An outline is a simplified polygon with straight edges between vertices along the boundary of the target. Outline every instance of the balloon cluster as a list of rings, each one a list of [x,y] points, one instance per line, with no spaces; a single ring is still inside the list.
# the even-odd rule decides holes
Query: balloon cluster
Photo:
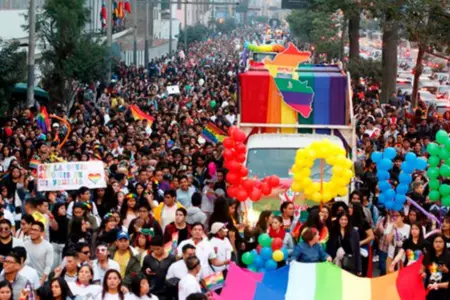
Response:
[[[245,41],[244,47],[250,51],[255,52],[283,52],[285,49],[283,45],[276,44],[270,45],[257,45],[246,42]]]
[[[287,249],[283,247],[283,241],[279,238],[272,239],[267,233],[259,235],[257,249],[251,251],[245,252],[242,256],[242,262],[248,266],[248,269],[254,272],[259,272],[272,271],[277,269],[277,263],[288,259],[288,253]]]
[[[428,143],[427,150],[429,154],[428,163],[429,167],[427,173],[429,180],[428,184],[430,189],[429,199],[434,202],[442,198],[442,205],[446,206],[450,206],[450,185],[446,184],[441,184],[438,177],[446,178],[450,177],[450,141],[448,134],[445,130],[439,130],[436,134],[436,139],[437,143]]]
[[[234,126],[229,128],[228,134],[229,136],[223,140],[223,145],[225,149],[223,155],[225,168],[229,170],[228,174],[226,176],[226,180],[230,185],[227,189],[227,193],[229,197],[235,198],[239,201],[244,201],[249,198],[253,201],[259,201],[263,195],[269,195],[272,193],[272,189],[280,184],[280,181],[278,177],[274,175],[266,177],[261,181],[247,178],[248,170],[244,165],[246,158],[246,154],[247,148],[244,143],[246,139],[246,134],[241,130]]]
[[[353,164],[351,160],[346,157],[346,152],[343,148],[325,139],[320,141],[315,141],[306,148],[298,150],[295,158],[295,162],[292,168],[293,176],[293,182],[291,188],[295,192],[303,192],[306,198],[318,202],[327,202],[338,196],[344,196],[349,192],[347,187],[354,175],[352,168]],[[322,184],[319,182],[313,182],[311,178],[311,169],[316,159],[324,159],[327,164],[332,166],[332,175],[331,180]]]
[[[384,152],[373,152],[371,156],[372,161],[376,163],[377,169],[378,186],[381,192],[379,196],[380,203],[384,204],[387,209],[398,211],[402,209],[406,199],[406,194],[409,190],[409,186],[412,181],[412,177],[411,175],[415,169],[420,170],[425,170],[427,163],[425,159],[419,158],[412,152],[406,153],[404,161],[401,166],[401,171],[399,175],[399,183],[394,191],[393,187],[389,181],[391,179],[390,172],[393,166],[392,160],[397,156],[396,148],[389,147],[384,150]]]

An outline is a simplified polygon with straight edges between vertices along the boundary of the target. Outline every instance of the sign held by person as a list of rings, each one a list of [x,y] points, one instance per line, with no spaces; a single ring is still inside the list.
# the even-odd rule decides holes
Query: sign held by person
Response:
[[[169,95],[174,94],[180,94],[180,90],[178,85],[175,85],[171,86],[167,86],[167,91]]]
[[[39,164],[37,170],[38,170],[37,187],[38,192],[39,191],[76,190],[83,186],[93,189],[98,188],[105,188],[106,184],[104,168],[104,165],[102,161],[89,161],[87,162],[75,162],[55,163]]]

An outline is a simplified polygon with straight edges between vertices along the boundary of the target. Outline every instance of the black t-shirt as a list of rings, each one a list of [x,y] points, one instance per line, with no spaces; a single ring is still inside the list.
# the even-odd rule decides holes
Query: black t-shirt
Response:
[[[445,265],[450,270],[450,251],[445,250],[443,254],[438,257],[431,257],[431,255],[427,253],[424,258],[423,263],[425,267],[426,273],[427,274],[426,281],[426,288],[430,284],[435,283],[448,282],[450,277],[450,273],[444,273],[438,270],[438,265]],[[427,300],[440,300],[447,299],[448,293],[448,289],[440,289],[436,290],[430,290],[427,296]]]
[[[180,230],[179,228],[178,231],[178,244],[179,244],[183,241],[188,239],[188,226],[185,226],[185,228]]]
[[[360,237],[360,241],[362,241],[367,238],[367,234],[366,231],[370,229],[372,229],[367,221],[363,221],[362,225],[356,228],[358,231]]]
[[[2,244],[4,243],[0,242],[0,255],[4,257],[8,255],[11,252],[12,248],[13,238],[11,238],[10,242],[6,243],[8,244]],[[0,264],[0,271],[4,270],[3,269],[3,264]]]
[[[425,244],[424,242],[417,243],[417,244],[412,241],[413,240],[409,238],[403,242],[403,246],[402,247],[405,252],[406,259],[405,264],[406,267],[411,261],[411,263],[417,260],[422,256],[424,252]]]
[[[349,237],[350,236],[346,235],[342,236],[339,232],[339,238],[338,236],[339,242],[339,246],[341,246],[345,252],[346,254],[350,255],[354,254],[353,253]]]

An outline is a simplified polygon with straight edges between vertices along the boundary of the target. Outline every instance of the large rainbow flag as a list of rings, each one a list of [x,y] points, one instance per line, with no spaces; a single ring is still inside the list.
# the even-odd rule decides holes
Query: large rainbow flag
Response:
[[[40,109],[40,112],[37,117],[37,122],[38,126],[41,130],[43,133],[47,133],[51,131],[51,128],[49,116],[46,108],[43,104]]]
[[[134,120],[146,120],[148,121],[148,125],[151,126],[153,124],[154,118],[151,116],[143,112],[138,106],[134,105],[130,105],[129,108]]]
[[[421,267],[421,259],[415,263],[392,274],[371,279],[358,277],[343,270],[331,263],[302,263],[294,262],[287,266],[272,272],[264,272],[261,279],[261,273],[251,273],[233,264],[231,265],[221,295],[214,298],[218,300],[294,300],[421,300],[425,300],[426,292],[419,272]]]

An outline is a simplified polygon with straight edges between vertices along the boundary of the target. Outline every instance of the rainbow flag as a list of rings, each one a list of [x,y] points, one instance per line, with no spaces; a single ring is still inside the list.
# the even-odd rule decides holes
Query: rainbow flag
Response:
[[[210,275],[204,278],[204,283],[207,290],[208,291],[213,291],[222,288],[224,285],[225,280],[222,272],[218,272]]]
[[[45,106],[41,106],[40,111],[40,112],[37,117],[37,123],[39,127],[42,131],[43,133],[47,133],[51,131],[51,128],[49,116],[47,110]]]
[[[136,120],[147,120],[150,127],[153,124],[154,120],[154,118],[153,117],[148,115],[141,110],[140,108],[135,105],[130,105],[129,109],[135,121]]]
[[[283,299],[290,300],[416,300],[425,300],[426,292],[419,272],[421,268],[422,258],[411,265],[391,274],[374,278],[361,278],[343,270],[331,263],[305,263],[293,262],[289,265],[274,271],[262,273],[255,273],[248,272],[231,263],[220,297],[221,300],[232,300],[236,299],[243,300],[279,300]],[[262,279],[255,276],[262,274]]]
[[[227,136],[227,135],[224,131],[217,127],[214,123],[210,121],[205,127],[202,132],[202,137],[207,141],[216,144],[223,141]]]
[[[40,164],[40,161],[36,159],[31,159],[29,162],[29,167],[33,169],[37,169],[38,168],[38,164]]]
[[[178,244],[178,232],[174,232],[172,235],[172,240],[168,242],[164,245],[164,249],[168,254],[172,254],[175,255],[175,252],[177,248]]]

